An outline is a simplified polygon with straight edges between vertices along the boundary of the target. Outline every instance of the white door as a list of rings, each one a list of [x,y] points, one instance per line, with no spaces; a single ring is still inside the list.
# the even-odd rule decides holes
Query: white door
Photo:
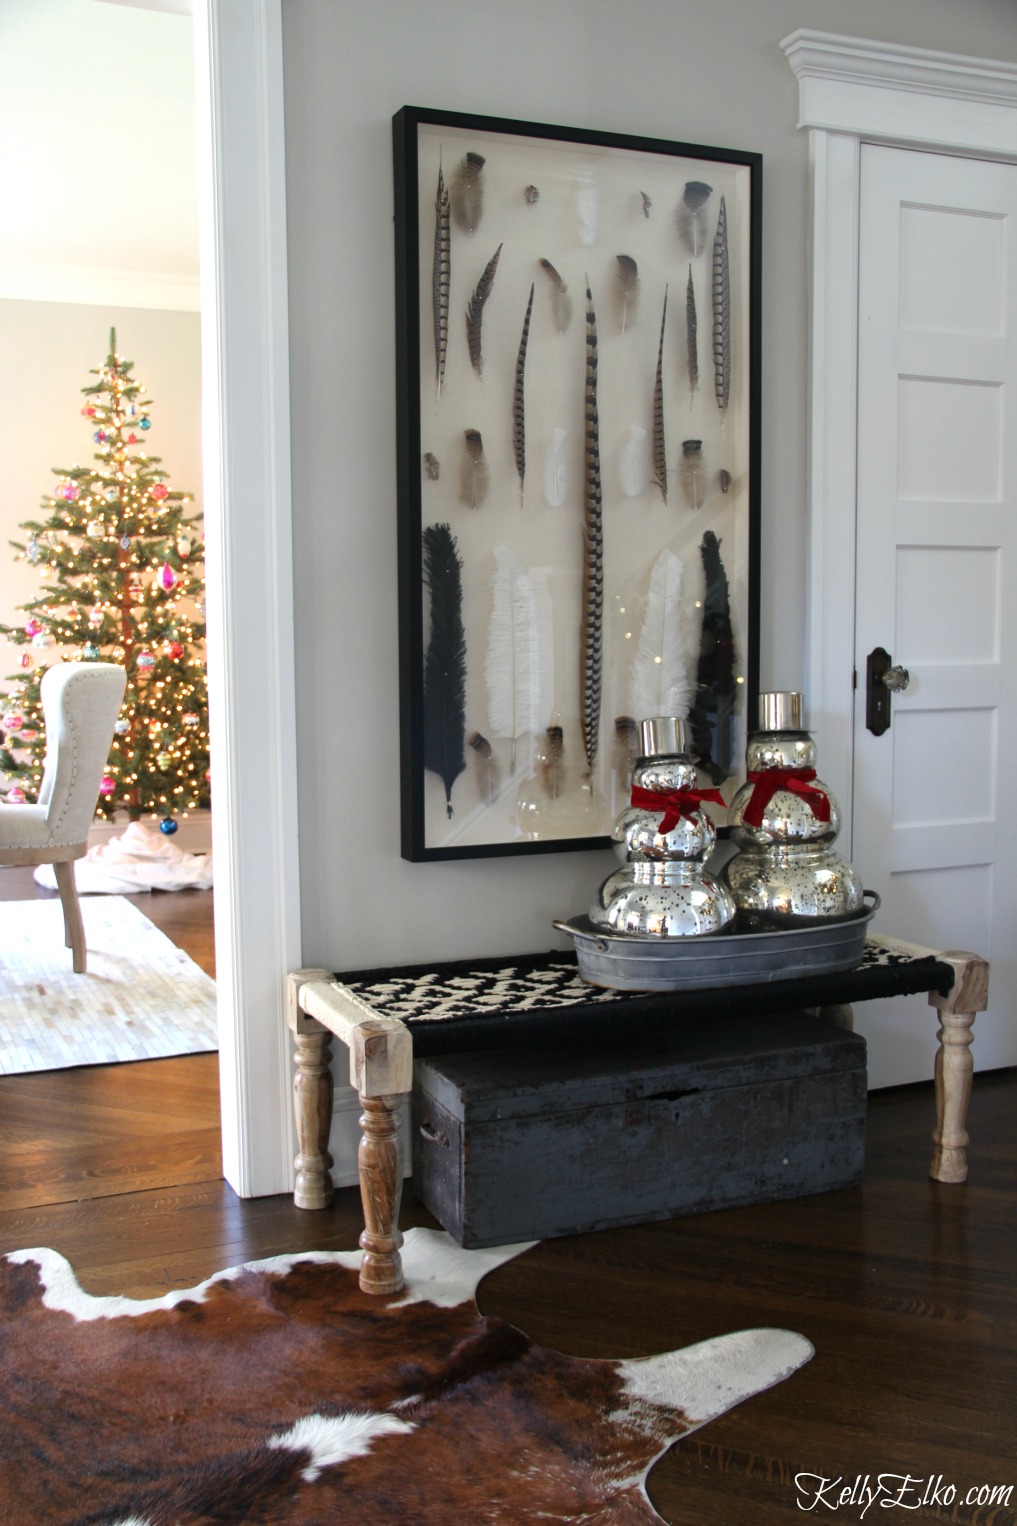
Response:
[[[942,949],[966,948],[990,959],[990,1009],[975,1022],[974,1060],[979,1070],[1017,1063],[1017,350],[1017,166],[865,145],[861,151],[855,730],[852,861],[884,901],[876,930]],[[924,997],[857,1005],[856,1024],[868,1039],[870,1086],[892,1085],[930,1077],[936,1021]],[[879,737],[867,728],[866,659],[879,646],[911,674],[907,689],[890,697],[891,725]]]

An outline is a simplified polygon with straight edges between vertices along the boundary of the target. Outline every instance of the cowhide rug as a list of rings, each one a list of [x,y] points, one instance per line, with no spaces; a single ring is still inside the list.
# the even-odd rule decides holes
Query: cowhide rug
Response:
[[[357,1285],[358,1253],[313,1253],[280,1257],[226,1270],[191,1289],[148,1300],[92,1296],[81,1290],[67,1261],[53,1250],[22,1250],[0,1259],[0,1518],[8,1526],[170,1526],[348,1522],[352,1526],[477,1526],[481,1523],[644,1523],[659,1520],[642,1487],[651,1464],[676,1440],[739,1402],[787,1377],[813,1354],[804,1337],[776,1329],[744,1331],[644,1360],[579,1360],[537,1346],[514,1327],[479,1314],[473,1296],[481,1276],[527,1247],[464,1252],[444,1233],[414,1228],[405,1236],[406,1293],[389,1297],[364,1296]]]

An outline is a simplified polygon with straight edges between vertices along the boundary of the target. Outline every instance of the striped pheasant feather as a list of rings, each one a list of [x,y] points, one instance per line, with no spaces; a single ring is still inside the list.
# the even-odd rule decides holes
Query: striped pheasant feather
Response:
[[[720,411],[725,414],[729,403],[731,380],[731,305],[726,207],[725,199],[722,195],[713,249],[713,271],[712,284],[713,306],[713,346],[716,400]]]
[[[534,286],[532,283],[524,321],[516,363],[513,402],[513,446],[516,464],[520,482],[520,501],[522,502],[525,475],[525,399],[524,394],[525,364],[529,330],[534,297]]]
[[[598,351],[596,319],[591,290],[587,280],[586,307],[585,441],[582,611],[581,622],[581,672],[580,717],[587,763],[591,776],[598,749],[602,683],[602,630],[604,557],[597,390]]]
[[[664,502],[667,503],[667,478],[663,397],[663,350],[666,319],[667,295],[667,286],[665,290],[653,399],[653,453],[654,479],[661,492]]]
[[[466,316],[467,341],[471,362],[478,375],[482,375],[483,365],[482,336],[482,325],[483,311],[492,291],[498,263],[503,245],[499,244],[498,248],[487,264],[479,282],[473,292],[467,307]]]
[[[435,227],[432,281],[432,298],[437,391],[439,398],[445,370],[448,330],[451,260],[450,241],[450,200],[440,165],[435,205]]]
[[[687,360],[690,393],[690,409],[699,383],[698,348],[698,324],[692,267],[690,262],[686,296]]]

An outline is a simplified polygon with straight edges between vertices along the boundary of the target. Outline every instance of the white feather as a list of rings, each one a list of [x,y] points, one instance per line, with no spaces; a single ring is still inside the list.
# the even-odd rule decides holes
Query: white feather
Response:
[[[640,496],[646,488],[648,477],[648,467],[646,443],[647,429],[632,424],[629,429],[629,436],[621,450],[619,458],[619,472],[622,491],[625,496],[632,498]]]
[[[568,474],[565,444],[567,433],[564,429],[554,427],[551,431],[551,443],[548,448],[545,463],[545,497],[549,506],[553,508],[561,507],[566,499],[568,488]]]
[[[576,196],[576,205],[579,224],[579,235],[581,243],[588,248],[596,242],[598,234],[597,224],[599,207],[599,197],[596,183],[592,176],[583,183]]]
[[[512,770],[515,766],[515,742],[520,736],[536,730],[539,724],[540,678],[537,601],[533,583],[518,556],[508,547],[497,545],[494,549],[495,568],[492,579],[492,606],[485,666],[490,730],[494,736],[511,739],[512,745]]]
[[[664,714],[687,718],[694,696],[694,684],[682,600],[683,565],[674,552],[664,549],[658,554],[652,569],[639,642],[632,664],[630,711],[639,720]]]

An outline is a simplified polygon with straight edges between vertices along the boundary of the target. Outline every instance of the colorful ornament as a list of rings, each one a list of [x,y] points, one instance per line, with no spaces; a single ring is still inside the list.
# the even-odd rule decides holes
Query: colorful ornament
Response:
[[[116,487],[110,487],[105,490],[105,496],[109,502],[113,503],[118,499],[119,491]]]
[[[2,724],[5,730],[13,732],[20,731],[24,722],[24,718],[20,713],[14,712],[7,712],[2,717]]]
[[[32,616],[24,627],[24,633],[29,638],[33,637],[43,629],[42,623]]]
[[[46,649],[54,645],[54,638],[52,634],[46,631],[41,631],[32,638],[32,646],[39,649]]]
[[[119,645],[115,645],[111,650],[110,655],[115,662],[121,662],[125,655],[125,649]]]
[[[89,611],[88,622],[91,627],[97,628],[102,625],[104,618],[104,611],[100,606],[96,605]]]
[[[186,558],[190,553],[192,546],[191,540],[185,536],[180,536],[177,540],[176,544],[178,553],[182,558]]]
[[[81,409],[82,416],[91,417],[95,415],[96,410],[93,405],[87,405]]]
[[[99,648],[95,644],[89,643],[84,645],[82,652],[84,659],[88,661],[93,661],[98,659],[99,655]]]
[[[20,742],[28,744],[33,743],[38,735],[37,730],[33,727],[25,727],[21,729],[20,738]]]
[[[151,497],[155,500],[160,502],[164,500],[168,497],[169,490],[161,483],[157,483],[151,490]]]
[[[165,817],[160,822],[160,831],[168,836],[174,834],[178,828],[178,823],[171,817]]]
[[[148,430],[151,426],[151,419],[146,415],[140,418],[139,423],[139,427],[144,430]]]
[[[130,727],[130,721],[125,718],[118,718],[114,723],[114,732],[118,735],[122,735],[129,731]]]
[[[20,660],[20,664],[23,669],[29,669],[33,667],[35,660],[31,653],[26,651],[22,653]]]
[[[93,434],[93,441],[96,443],[104,443],[107,438],[106,430],[100,429]]]
[[[57,490],[56,496],[65,500],[73,502],[79,498],[81,489],[79,485],[74,482],[70,481],[61,485]]]
[[[99,787],[99,792],[105,799],[114,794],[116,789],[116,780],[112,777],[106,774],[101,780]]]
[[[127,444],[133,444],[137,443],[137,436],[132,432],[128,437]]]
[[[154,665],[154,658],[150,652],[146,651],[142,651],[138,656],[136,660],[136,665],[139,671],[145,673],[149,672]]]
[[[170,657],[174,660],[179,660],[183,655],[185,650],[183,645],[177,641],[170,641],[167,648]]]
[[[182,717],[183,724],[187,727],[193,727],[198,725],[200,718],[198,714],[194,712],[185,712]]]
[[[31,565],[37,565],[43,553],[42,547],[36,538],[32,537],[28,543],[26,550],[28,560]]]
[[[123,535],[120,539],[119,544],[121,549],[126,550],[130,548],[131,542],[131,538],[127,535]]]
[[[164,563],[160,575],[160,581],[164,589],[168,591],[174,587],[176,581],[176,577],[172,568],[168,563]]]
[[[159,768],[163,770],[168,770],[172,763],[172,754],[167,751],[161,751],[157,756],[156,761]]]
[[[15,805],[24,804],[26,800],[25,791],[18,786],[14,786],[6,793],[5,800],[6,804]]]
[[[86,533],[89,538],[103,538],[105,531],[105,525],[104,521],[100,519],[89,521],[86,528]]]

